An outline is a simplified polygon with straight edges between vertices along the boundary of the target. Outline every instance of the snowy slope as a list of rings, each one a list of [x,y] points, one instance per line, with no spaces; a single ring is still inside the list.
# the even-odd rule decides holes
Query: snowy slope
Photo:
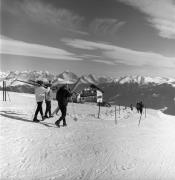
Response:
[[[32,117],[35,109],[35,99],[33,95],[26,94],[10,93],[11,101],[1,102],[0,107],[0,126],[1,130],[0,143],[0,179],[29,180],[43,179],[46,180],[70,180],[74,179],[93,180],[120,179],[125,180],[150,179],[175,179],[175,161],[174,157],[175,147],[175,117],[165,115],[159,111],[148,109],[142,118],[140,127],[138,127],[139,116],[136,112],[129,109],[120,108],[120,115],[118,106],[116,113],[117,120],[115,123],[114,107],[108,108],[102,108],[100,119],[97,118],[98,106],[91,104],[69,104],[67,120],[68,127],[63,127],[59,128],[55,127],[54,123],[59,117],[58,115],[39,124],[31,122]],[[56,106],[57,102],[52,102],[53,108]],[[76,115],[78,121],[73,120]]]

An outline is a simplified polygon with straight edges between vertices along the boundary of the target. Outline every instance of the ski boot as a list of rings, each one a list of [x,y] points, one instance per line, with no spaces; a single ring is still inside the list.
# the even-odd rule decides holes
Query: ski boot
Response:
[[[36,117],[35,117],[33,120],[33,122],[37,122],[35,123],[40,122]]]
[[[56,120],[55,125],[60,128],[59,122],[58,123]]]
[[[67,125],[68,124],[63,124],[63,127],[66,127]]]

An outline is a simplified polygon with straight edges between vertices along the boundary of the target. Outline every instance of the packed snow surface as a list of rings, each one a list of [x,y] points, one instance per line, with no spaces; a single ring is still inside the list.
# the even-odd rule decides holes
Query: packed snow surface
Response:
[[[105,107],[101,108],[100,118],[98,118],[98,107],[94,104],[77,104],[69,103],[68,108],[67,122],[68,126],[66,127],[57,128],[54,123],[59,118],[60,113],[54,117],[38,123],[33,123],[32,120],[36,105],[34,95],[15,93],[8,93],[7,102],[0,101],[0,166],[0,179],[5,180],[81,180],[138,180],[170,180],[175,179],[175,117],[166,115],[159,111],[148,109],[144,113],[141,118],[140,127],[138,124],[140,117],[136,110],[132,111],[128,108],[120,107],[120,112],[118,105],[116,108],[116,122],[115,119],[115,106],[109,108]],[[56,108],[57,102],[52,101],[52,108]],[[77,122],[73,120],[77,118]],[[45,110],[45,104],[43,106]]]

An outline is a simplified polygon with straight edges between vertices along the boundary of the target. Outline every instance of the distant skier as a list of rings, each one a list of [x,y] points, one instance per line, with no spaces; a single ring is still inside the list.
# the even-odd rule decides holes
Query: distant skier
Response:
[[[143,110],[144,105],[142,101],[140,101],[139,106],[139,111],[142,116]]]
[[[131,111],[133,111],[133,104],[131,104],[130,107]]]
[[[138,102],[137,102],[136,106],[137,112],[141,114],[141,116],[143,112],[143,108],[144,106],[142,101]]]
[[[45,101],[46,105],[45,116],[43,117],[47,118],[52,117],[54,116],[51,114],[51,106],[52,94],[52,90],[50,89],[51,85],[51,83],[47,84],[46,86],[48,90],[49,91],[45,93]],[[48,115],[49,112],[49,117]]]
[[[67,108],[69,97],[73,96],[72,95],[72,94],[66,87],[66,85],[62,85],[64,86],[60,87],[58,91],[57,90],[56,98],[58,101],[59,107],[61,111],[61,117],[54,123],[59,127],[60,127],[60,123],[63,119],[63,126],[67,126],[66,120],[65,117],[66,119]]]
[[[138,112],[139,114],[140,105],[138,101],[136,104],[137,113]]]
[[[42,107],[43,100],[45,99],[45,93],[49,91],[50,88],[46,89],[47,88],[43,87],[43,81],[37,81],[37,84],[40,85],[36,87],[35,90],[35,94],[37,105],[37,106],[33,120],[35,122],[40,122],[37,118],[38,113],[40,112],[42,119],[43,121],[44,119]]]
[[[137,108],[138,112],[139,114],[140,112],[140,116],[138,126],[140,126],[141,119],[143,111],[143,108],[144,106],[142,101],[141,100],[138,104],[137,102],[138,110]]]

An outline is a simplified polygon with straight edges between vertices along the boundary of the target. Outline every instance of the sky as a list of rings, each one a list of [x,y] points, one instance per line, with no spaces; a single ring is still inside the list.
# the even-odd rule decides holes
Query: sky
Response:
[[[0,71],[7,72],[5,71],[46,70],[54,74],[58,74],[66,70],[76,73],[77,75],[90,74],[116,77],[132,75],[175,77],[175,0],[12,0],[1,0],[1,7],[0,11],[1,15],[0,43]]]

